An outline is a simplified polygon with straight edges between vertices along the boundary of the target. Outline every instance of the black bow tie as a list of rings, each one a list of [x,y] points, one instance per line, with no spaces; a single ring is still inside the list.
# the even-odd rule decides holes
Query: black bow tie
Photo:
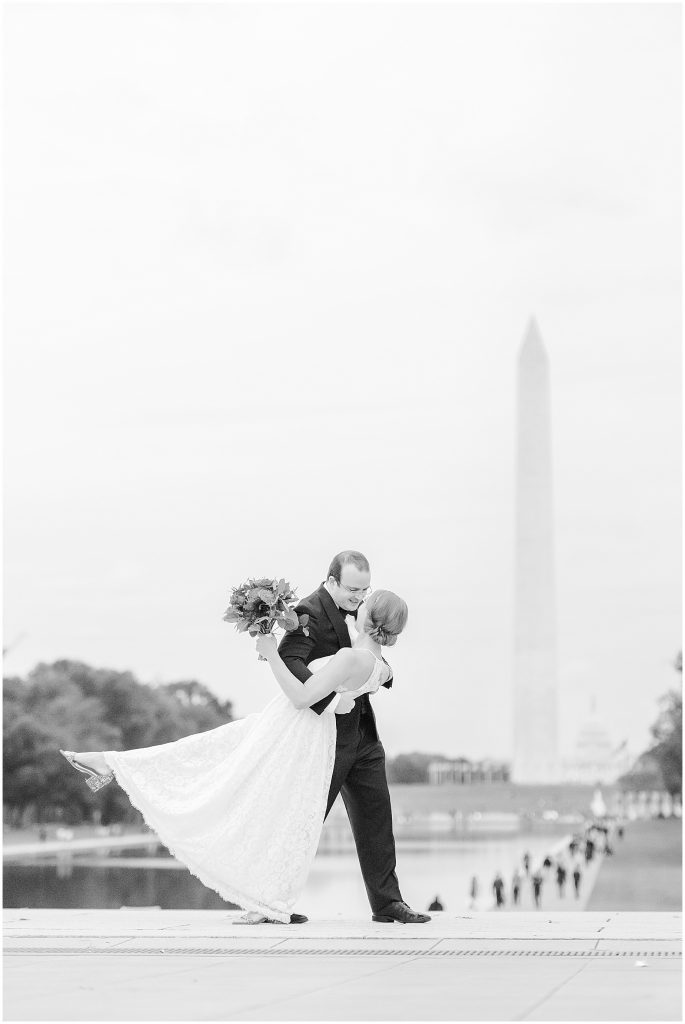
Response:
[[[358,611],[358,609],[353,610],[340,609],[341,613],[346,620],[347,616],[353,618],[356,622]]]

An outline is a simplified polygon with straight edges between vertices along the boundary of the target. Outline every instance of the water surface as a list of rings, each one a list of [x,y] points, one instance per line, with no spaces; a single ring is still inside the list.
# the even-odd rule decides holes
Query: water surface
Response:
[[[158,906],[163,909],[218,909],[230,907],[218,895],[204,886],[171,857],[141,856],[139,851],[127,851],[125,855],[62,857],[58,860],[11,863],[4,865],[4,905],[8,908],[119,908],[123,906]],[[479,877],[482,907],[490,904],[492,878],[500,870],[507,884],[525,849],[540,857],[559,840],[559,835],[517,835],[498,838],[454,840],[419,844],[397,844],[398,875],[403,897],[412,906],[425,909],[437,894],[447,910],[457,913],[467,910],[471,876]],[[369,907],[355,851],[318,854],[298,907],[312,918],[368,916]]]

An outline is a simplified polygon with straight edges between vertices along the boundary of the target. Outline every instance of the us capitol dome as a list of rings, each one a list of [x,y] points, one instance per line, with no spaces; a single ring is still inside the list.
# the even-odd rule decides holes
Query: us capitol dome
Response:
[[[596,703],[593,698],[589,716],[579,730],[572,756],[565,761],[564,774],[566,781],[594,785],[598,783],[611,784],[630,767],[631,759],[624,743],[617,747],[612,738],[605,724],[596,711]]]

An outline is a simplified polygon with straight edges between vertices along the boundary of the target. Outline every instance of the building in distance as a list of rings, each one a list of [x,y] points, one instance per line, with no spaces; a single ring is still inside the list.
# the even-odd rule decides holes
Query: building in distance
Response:
[[[454,783],[467,785],[482,782],[508,782],[510,778],[510,763],[487,759],[475,762],[465,758],[456,759],[441,759],[430,762],[428,766],[428,780],[431,785],[438,785],[448,783]]]
[[[634,760],[625,742],[617,746],[611,737],[608,728],[597,713],[596,704],[593,698],[589,716],[579,730],[572,755],[564,760],[563,777],[565,781],[595,786],[601,784],[609,785],[615,783],[623,774],[629,770]]]

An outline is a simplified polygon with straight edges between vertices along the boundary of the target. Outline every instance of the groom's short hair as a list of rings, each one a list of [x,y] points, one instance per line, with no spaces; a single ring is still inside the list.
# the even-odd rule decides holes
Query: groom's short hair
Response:
[[[341,576],[343,565],[352,564],[360,571],[365,572],[370,572],[370,566],[368,561],[362,553],[354,550],[346,550],[336,555],[331,562],[328,572],[327,579],[333,577],[339,584],[341,581]]]

